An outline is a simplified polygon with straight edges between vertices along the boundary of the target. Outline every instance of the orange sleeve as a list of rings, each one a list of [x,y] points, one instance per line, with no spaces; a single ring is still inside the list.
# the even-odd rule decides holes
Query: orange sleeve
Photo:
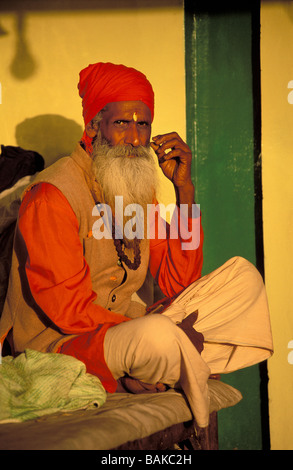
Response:
[[[80,334],[95,330],[99,325],[107,323],[116,324],[130,319],[124,316],[106,309],[93,303],[97,296],[95,292],[93,292],[89,269],[83,255],[83,250],[78,233],[78,221],[72,209],[64,195],[55,187],[47,183],[42,183],[33,187],[25,196],[19,212],[19,228],[25,243],[28,254],[26,265],[26,273],[32,294],[36,302],[56,326],[65,334]]]
[[[201,222],[201,214],[194,218],[185,218],[177,206],[177,212],[173,216],[170,225],[164,222],[162,218],[158,215],[156,219],[152,219],[155,224],[153,239],[150,239],[150,271],[164,294],[168,297],[172,297],[180,292],[193,282],[200,278],[203,262],[203,241],[204,237]],[[175,231],[171,230],[175,227]]]

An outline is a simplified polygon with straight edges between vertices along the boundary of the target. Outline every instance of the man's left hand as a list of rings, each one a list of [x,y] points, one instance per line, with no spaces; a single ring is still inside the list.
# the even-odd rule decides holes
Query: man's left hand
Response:
[[[151,146],[157,155],[160,167],[167,178],[172,181],[175,187],[178,188],[185,187],[191,183],[191,170],[192,154],[189,147],[180,137],[176,132],[173,132],[168,134],[160,135],[153,137],[153,142],[151,142]]]

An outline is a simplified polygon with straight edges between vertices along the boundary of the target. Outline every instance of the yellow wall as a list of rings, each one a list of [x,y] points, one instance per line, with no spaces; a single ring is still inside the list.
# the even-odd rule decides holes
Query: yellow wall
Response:
[[[293,339],[293,288],[292,284],[293,264],[293,92],[293,2],[271,2],[263,1],[261,7],[261,39],[262,135],[264,234],[265,275],[271,313],[275,352],[268,364],[269,376],[269,401],[271,449],[293,449],[293,343],[289,344]]]
[[[85,11],[81,10],[62,11],[62,0],[58,4],[58,11],[50,11],[45,9],[50,2],[41,0],[35,3],[41,11],[24,11],[23,16],[18,12],[3,12],[0,17],[0,80],[2,87],[0,110],[0,144],[9,145],[18,145],[24,148],[39,151],[44,157],[47,165],[53,162],[56,158],[70,152],[81,135],[83,125],[80,100],[77,88],[79,71],[90,63],[105,61],[120,63],[137,68],[146,74],[154,87],[156,99],[156,112],[152,135],[176,130],[185,139],[185,79],[184,56],[184,16],[182,0],[165,1],[166,7],[121,9],[116,7],[124,3],[118,0],[107,2],[114,8]],[[166,203],[174,198],[172,185],[168,183],[163,185],[161,200]]]
[[[172,0],[168,7],[122,10],[118,8],[87,11],[45,11],[27,11],[21,16],[16,12],[3,12],[0,17],[0,99],[0,144],[17,145],[41,152],[48,165],[58,157],[70,152],[82,133],[81,101],[77,93],[78,72],[90,63],[98,61],[114,61],[138,68],[148,76],[153,85],[156,96],[156,109],[153,134],[177,130],[185,139],[184,14],[181,0]],[[271,443],[273,449],[293,449],[293,359],[287,344],[293,339],[293,289],[291,284],[293,265],[293,157],[293,83],[287,86],[293,79],[292,53],[293,37],[293,2],[274,2],[263,1],[261,9],[262,115],[265,274],[271,312],[275,351],[273,358],[269,362],[269,400]],[[173,197],[172,184],[163,184],[162,202],[168,203]],[[44,5],[49,2],[39,0],[39,4]]]

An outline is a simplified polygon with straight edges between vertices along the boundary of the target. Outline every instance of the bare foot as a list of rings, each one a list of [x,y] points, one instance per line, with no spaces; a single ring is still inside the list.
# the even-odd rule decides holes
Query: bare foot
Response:
[[[117,381],[117,387],[116,392],[121,393],[125,392],[137,394],[146,393],[158,393],[166,391],[168,387],[166,385],[159,382],[155,384],[148,384],[135,379],[128,376],[124,376]]]

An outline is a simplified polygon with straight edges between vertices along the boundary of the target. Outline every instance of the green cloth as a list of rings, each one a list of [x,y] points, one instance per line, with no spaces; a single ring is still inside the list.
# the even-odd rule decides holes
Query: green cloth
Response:
[[[106,400],[106,391],[97,377],[87,373],[85,365],[73,357],[56,353],[44,353],[28,349],[15,358],[10,356],[2,358],[0,366],[0,422],[17,422],[35,419],[48,414],[102,406]]]

